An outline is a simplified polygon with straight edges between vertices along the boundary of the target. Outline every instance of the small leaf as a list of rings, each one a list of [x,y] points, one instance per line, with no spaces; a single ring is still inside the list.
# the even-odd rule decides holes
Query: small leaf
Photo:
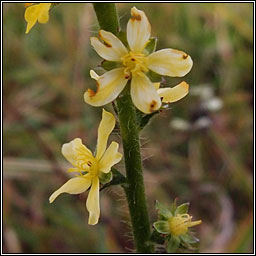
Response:
[[[180,236],[180,237],[182,241],[188,244],[191,244],[199,242],[199,239],[188,233],[186,234]]]
[[[157,38],[155,37],[151,37],[149,40],[149,41],[146,46],[144,50],[145,55],[148,55],[152,53],[156,50],[157,40]]]
[[[104,184],[108,183],[112,180],[113,176],[111,171],[108,173],[106,173],[100,172],[99,177],[101,183]]]
[[[179,248],[180,242],[180,241],[179,237],[175,236],[170,236],[172,237],[168,240],[166,249],[168,253],[176,253],[178,248]]]
[[[157,201],[156,202],[155,207],[158,211],[158,216],[160,220],[168,220],[169,218],[173,216],[169,209],[167,208]]]
[[[175,209],[175,214],[174,215],[180,214],[184,214],[187,213],[190,203],[185,203],[177,207],[176,211]]]
[[[166,221],[158,221],[153,224],[154,227],[157,231],[158,232],[162,234],[170,234],[169,225],[170,224]]]

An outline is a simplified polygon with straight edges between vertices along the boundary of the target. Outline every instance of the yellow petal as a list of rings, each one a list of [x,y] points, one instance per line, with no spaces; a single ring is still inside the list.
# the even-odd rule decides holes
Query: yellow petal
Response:
[[[99,171],[106,173],[108,173],[111,169],[112,166],[119,162],[122,158],[122,154],[118,152],[118,150],[119,144],[115,142],[112,142],[108,148],[103,155],[99,162]]]
[[[114,101],[124,88],[128,80],[125,78],[124,69],[125,68],[118,68],[107,72],[98,78],[97,79],[97,90],[95,93],[93,90],[89,89],[85,92],[84,97],[85,102],[93,106],[102,106]]]
[[[93,159],[93,157],[92,153],[86,146],[82,144],[82,140],[79,138],[77,138],[68,143],[65,143],[62,147],[62,153],[67,160],[74,166],[78,167],[77,164],[77,163],[79,156],[82,156],[88,158],[88,160]]]
[[[49,14],[48,14],[51,4],[52,3],[45,3],[47,4],[40,3],[42,4],[38,4],[27,7],[25,11],[25,19],[27,23],[26,33],[30,33],[29,32],[34,25],[36,24],[37,20],[41,23],[45,23],[47,22],[49,18]]]
[[[51,5],[51,3],[48,3],[44,4],[38,4],[42,6],[39,7],[41,8],[40,11],[38,18],[38,22],[44,24],[48,22],[49,18],[49,12]]]
[[[98,177],[95,177],[92,182],[92,184],[87,200],[86,205],[88,212],[89,210],[89,215],[88,224],[90,225],[94,225],[98,223],[98,220],[100,215],[100,211],[99,194],[99,181]]]
[[[141,111],[145,113],[150,113],[154,111],[159,109],[161,105],[161,101],[159,95],[158,95],[153,83],[151,82],[147,76],[143,74],[143,75],[138,76],[133,76],[131,82],[131,95],[134,105]]]
[[[157,91],[159,95],[162,99],[162,102],[166,103],[170,103],[175,102],[181,99],[187,95],[189,91],[189,85],[185,82],[184,81],[172,88],[161,88],[158,90]]]
[[[29,32],[34,25],[36,24],[39,12],[38,7],[38,5],[35,5],[31,6],[27,8],[26,8],[24,16],[27,23],[26,34],[29,33]]]
[[[131,13],[132,17],[129,21],[127,25],[127,39],[130,49],[134,52],[141,53],[144,49],[150,37],[151,31],[151,27],[149,22],[144,12],[139,10],[135,7],[131,8]]]
[[[102,114],[102,119],[99,126],[98,131],[97,147],[96,158],[98,160],[100,160],[106,149],[107,143],[108,138],[110,134],[114,128],[116,123],[115,118],[112,113],[108,112],[103,109]]]
[[[158,90],[160,86],[160,82],[157,82],[153,83],[156,90]]]
[[[185,53],[184,52],[172,49],[162,49],[164,50],[160,50],[153,53],[148,56],[148,60],[147,67],[152,70],[152,71],[161,75],[164,75],[174,77],[180,77],[184,76],[191,70],[193,63],[191,57]]]
[[[51,204],[60,194],[64,193],[75,194],[79,194],[85,191],[90,187],[91,183],[91,179],[86,177],[86,175],[84,176],[76,177],[69,180],[57,190],[50,196],[49,201]]]
[[[102,39],[104,43],[103,43],[96,37],[90,37],[91,43],[97,53],[105,60],[121,62],[121,58],[128,53],[127,50],[121,41],[113,34],[109,32],[100,29],[99,34],[100,38]]]

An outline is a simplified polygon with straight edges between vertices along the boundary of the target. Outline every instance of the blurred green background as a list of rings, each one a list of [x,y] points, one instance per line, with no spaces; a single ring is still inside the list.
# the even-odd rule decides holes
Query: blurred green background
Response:
[[[97,67],[101,60],[90,46],[89,37],[97,34],[98,28],[97,21],[91,4],[61,4],[51,9],[49,22],[45,25],[36,24],[29,34],[25,35],[24,5],[16,3],[3,3],[3,143],[4,191],[3,195],[4,253],[88,253],[133,252],[133,244],[126,202],[121,188],[115,186],[101,192],[101,219],[97,226],[87,226],[88,214],[85,208],[86,195],[62,195],[51,206],[48,201],[49,195],[68,179],[68,164],[60,152],[62,144],[80,136],[86,145],[93,150],[96,144],[97,129],[101,116],[101,108],[94,108],[84,103],[82,94],[95,83],[89,76],[89,70]],[[152,35],[158,38],[157,49],[168,48],[183,50],[191,56],[194,62],[193,70],[184,78],[166,78],[166,86],[173,86],[184,80],[190,84],[190,93],[186,98],[170,106],[167,110],[156,116],[141,134],[141,138],[146,190],[150,216],[152,223],[157,219],[153,204],[156,199],[167,205],[176,197],[179,203],[191,202],[190,213],[195,219],[202,219],[203,223],[194,229],[201,241],[199,253],[248,253],[253,251],[253,93],[253,3],[118,3],[121,26],[125,29],[132,5],[144,10],[152,26]],[[122,162],[116,167],[124,173],[124,166]],[[120,141],[117,129],[112,138]]]

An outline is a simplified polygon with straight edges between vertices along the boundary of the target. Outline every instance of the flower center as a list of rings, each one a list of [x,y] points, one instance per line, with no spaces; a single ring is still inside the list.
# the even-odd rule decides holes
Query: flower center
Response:
[[[188,214],[183,214],[172,217],[169,219],[169,223],[170,233],[175,236],[183,235],[187,233],[188,231],[188,227],[193,227],[191,226],[199,225],[201,222],[201,220],[195,221],[192,222],[192,216],[191,216]]]
[[[128,79],[129,77],[130,79],[130,75],[140,75],[144,73],[144,72],[148,72],[147,63],[147,57],[143,54],[139,53],[129,52],[128,54],[123,57],[122,58],[122,62],[125,67],[125,73]]]
[[[78,149],[77,148],[76,163],[77,164],[75,164],[78,169],[78,171],[82,176],[86,171],[86,173],[90,173],[93,177],[98,175],[98,161],[95,159],[93,155],[90,155],[82,148]]]

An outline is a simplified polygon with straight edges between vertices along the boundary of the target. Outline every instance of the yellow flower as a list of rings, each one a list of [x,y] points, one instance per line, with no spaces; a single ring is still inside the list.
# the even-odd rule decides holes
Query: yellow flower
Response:
[[[26,34],[27,34],[36,23],[38,20],[38,22],[43,24],[48,22],[49,18],[49,12],[51,5],[51,3],[44,3],[36,4],[32,5],[28,3],[26,3],[27,8],[26,8],[24,16],[27,23]]]
[[[74,167],[67,170],[70,172],[77,172],[80,174],[76,177],[69,180],[49,197],[50,204],[62,193],[79,194],[90,188],[89,194],[87,199],[86,206],[89,213],[89,217],[88,224],[93,225],[97,224],[100,215],[99,194],[99,185],[100,181],[99,179],[102,174],[106,174],[110,172],[112,166],[119,162],[122,158],[122,154],[118,152],[119,144],[113,141],[107,149],[107,140],[115,125],[115,119],[113,115],[103,109],[102,118],[98,130],[98,138],[97,143],[96,156],[94,156],[90,150],[83,144],[80,138],[77,138],[68,143],[64,144],[62,148],[62,153],[65,157]]]
[[[105,73],[101,76],[93,77],[97,82],[97,92],[89,89],[85,92],[84,97],[85,102],[94,106],[101,106],[109,103],[117,98],[126,85],[128,80],[131,79],[131,95],[134,105],[140,110],[145,113],[150,113],[161,108],[161,96],[166,103],[174,102],[184,97],[188,92],[188,84],[183,82],[173,88],[166,88],[158,89],[145,74],[150,70],[163,76],[178,77],[184,76],[191,70],[193,63],[191,57],[184,52],[168,48],[154,52],[148,55],[145,49],[146,45],[150,42],[151,26],[144,12],[134,7],[130,10],[132,16],[127,25],[127,38],[129,49],[127,49],[121,41],[112,33],[102,30],[99,31],[99,36],[102,42],[96,37],[91,37],[91,43],[97,53],[105,60],[119,63],[121,66]]]

